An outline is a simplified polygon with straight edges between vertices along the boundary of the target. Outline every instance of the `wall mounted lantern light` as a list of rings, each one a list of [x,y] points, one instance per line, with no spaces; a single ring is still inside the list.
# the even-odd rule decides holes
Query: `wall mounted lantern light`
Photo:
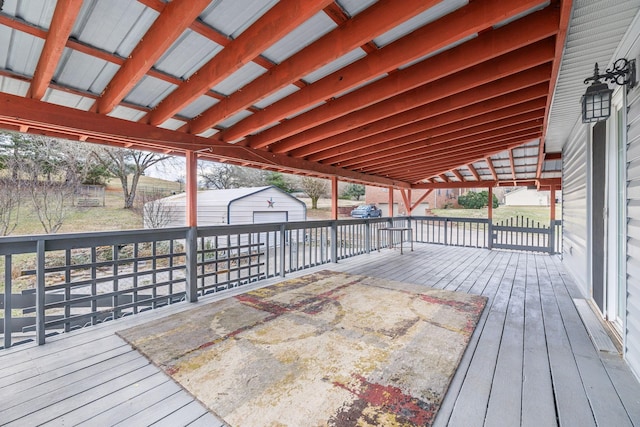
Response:
[[[622,58],[615,61],[612,67],[606,70],[605,74],[599,74],[598,63],[595,64],[594,75],[585,79],[583,84],[588,84],[589,80],[594,82],[587,89],[582,98],[582,122],[587,123],[605,120],[610,116],[611,110],[611,97],[613,90],[609,89],[607,81],[620,85],[628,85],[629,88],[633,88],[636,83],[636,76],[635,59],[629,60]]]

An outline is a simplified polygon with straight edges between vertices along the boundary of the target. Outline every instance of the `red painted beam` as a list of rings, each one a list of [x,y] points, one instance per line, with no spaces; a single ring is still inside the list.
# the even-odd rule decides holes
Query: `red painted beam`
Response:
[[[97,103],[97,111],[102,114],[106,114],[112,111],[119,103],[151,68],[166,51],[183,33],[209,4],[210,0],[172,0],[164,9],[131,53],[129,57],[113,78],[104,91]]]
[[[347,96],[313,110],[250,138],[251,139],[265,140],[261,135],[267,135],[269,140],[275,135],[282,136],[277,128],[291,129],[291,125],[300,125],[298,131],[288,130],[284,134],[297,134],[272,145],[271,151],[280,153],[287,149],[294,149],[322,139],[417,107],[467,91],[471,89],[547,63],[553,58],[553,41],[549,39],[537,43],[530,48],[518,50],[467,69],[462,73],[455,74],[446,79],[435,81],[392,97],[383,101],[344,115],[339,101]],[[376,96],[375,87],[370,87],[367,96]],[[543,78],[548,80],[550,73],[550,66],[546,69]],[[335,118],[325,123],[326,118]],[[396,82],[402,88],[403,82]],[[324,122],[316,127],[318,121]],[[308,129],[300,133],[300,129]],[[384,90],[390,90],[385,85]],[[310,125],[315,126],[309,130]],[[386,80],[394,75],[390,75]]]
[[[148,122],[153,125],[159,125],[244,65],[254,59],[270,46],[310,18],[329,4],[332,0],[283,0],[274,6],[250,27],[229,43],[226,47],[160,103],[148,118]]]
[[[560,18],[559,27],[556,39],[556,54],[553,63],[551,75],[550,93],[554,93],[555,87],[561,66],[569,23],[572,12],[572,0],[555,0],[551,2],[551,7],[559,8]],[[542,154],[545,150],[545,143],[543,138],[539,150],[540,155],[537,167],[536,177],[540,179],[542,172]],[[547,102],[545,115],[546,119],[543,125],[543,135],[546,135],[549,119],[550,110],[552,101],[551,95]]]
[[[57,105],[0,92],[0,124],[11,125],[24,125],[30,128],[45,129],[71,135],[86,135],[88,141],[122,146],[127,143],[153,151],[171,150],[177,155],[183,155],[188,150],[196,151],[205,148],[212,148],[215,153],[210,153],[211,158],[231,160],[235,162],[246,162],[256,167],[264,167],[269,168],[280,167],[292,173],[309,172],[319,177],[341,176],[347,180],[378,185],[401,187],[409,187],[408,183],[393,180],[382,177],[370,176],[344,169],[329,166],[239,146],[235,146],[190,134],[157,127]],[[199,157],[210,157],[200,152]]]
[[[415,15],[433,6],[438,1],[410,0],[399,2],[395,0],[384,0],[376,3],[340,26],[278,65],[274,66],[269,73],[264,74],[245,86],[242,90],[232,94],[207,110],[189,123],[190,133],[200,133],[262,99],[368,42],[373,38],[395,27]]]
[[[36,67],[29,91],[28,96],[38,100],[43,97],[56,70],[58,63],[73,27],[77,16],[82,6],[83,0],[68,0],[58,2],[54,11],[48,35],[46,39]]]
[[[513,153],[513,149],[512,149],[510,150],[509,151],[509,155],[510,165],[512,176],[515,181],[516,178],[516,174],[514,157]],[[492,165],[489,167],[493,167],[493,165]]]
[[[293,151],[289,154],[295,157],[304,157],[314,161],[351,151],[351,146],[356,146],[369,137],[380,134],[390,135],[403,136],[403,130],[410,130],[413,123],[418,125],[424,121],[432,123],[434,127],[456,117],[463,118],[477,116],[486,112],[511,107],[515,107],[524,103],[546,103],[546,98],[548,94],[548,83],[542,83],[522,88],[516,84],[515,88],[520,90],[502,95],[503,86],[494,93],[489,88],[499,86],[491,82],[477,98],[451,97],[395,115],[390,117],[322,140]]]
[[[326,77],[262,111],[249,117],[222,133],[222,138],[227,141],[236,140],[264,127],[327,99],[356,87],[376,77],[394,70],[439,49],[444,48],[461,39],[486,29],[510,15],[525,11],[541,2],[531,1],[514,3],[497,0],[488,0],[481,2],[474,2],[442,18],[423,27],[356,62]],[[287,128],[271,138],[262,137],[248,142],[252,147],[261,148],[274,141],[285,137]],[[296,124],[294,131],[302,128]]]

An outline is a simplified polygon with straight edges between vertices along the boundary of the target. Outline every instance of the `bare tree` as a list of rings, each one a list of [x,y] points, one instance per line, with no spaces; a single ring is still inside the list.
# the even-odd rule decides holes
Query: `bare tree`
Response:
[[[61,148],[61,142],[55,139],[38,136],[29,136],[24,145],[20,148],[19,165],[23,177],[37,216],[46,233],[56,233],[62,225],[69,211],[70,202],[75,189],[72,182],[67,182],[69,169],[74,167],[66,162]]]
[[[19,212],[21,197],[21,186],[19,180],[10,178],[0,179],[0,235],[5,236],[14,231],[18,224]]]
[[[310,177],[303,177],[300,181],[302,189],[307,196],[311,198],[312,204],[312,209],[317,209],[317,205],[318,199],[326,195],[328,187],[326,180]]]
[[[110,148],[104,147],[94,152],[99,161],[107,168],[112,175],[120,180],[124,199],[124,209],[133,209],[137,188],[140,178],[149,167],[172,157],[154,153],[122,148]],[[128,181],[131,177],[131,182]]]
[[[235,171],[235,166],[221,163],[208,163],[210,164],[200,163],[199,168],[200,169],[199,174],[205,187],[211,189],[224,189],[235,188],[234,183],[235,179],[234,175]]]
[[[223,189],[249,187],[266,185],[265,174],[262,170],[221,163],[199,163],[199,174],[205,187],[213,189]]]
[[[141,210],[145,227],[157,229],[168,226],[174,218],[175,214],[174,208],[165,198],[167,195],[161,191],[157,190],[153,190],[151,191],[144,191],[140,192],[140,200],[135,204],[139,205]]]

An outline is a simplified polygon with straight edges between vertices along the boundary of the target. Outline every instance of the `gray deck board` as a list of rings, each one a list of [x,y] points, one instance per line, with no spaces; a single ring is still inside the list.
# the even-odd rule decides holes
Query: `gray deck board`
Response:
[[[538,267],[535,256],[527,256],[526,294],[525,298],[524,329],[522,407],[521,425],[534,427],[542,425],[549,426],[557,425],[556,411],[553,396],[553,391],[547,344],[544,327],[544,321],[541,298],[542,298],[541,287],[549,287],[551,283],[540,280],[538,273]]]
[[[582,297],[556,258],[545,255],[435,245],[415,244],[415,252],[388,249],[289,274],[287,279],[323,269],[375,276],[414,284],[485,295],[488,302],[439,411],[435,426],[545,425],[578,426],[640,425],[640,385],[619,355],[596,351],[571,298]],[[19,425],[166,425],[221,426],[226,425],[167,376],[114,334],[117,330],[160,320],[170,314],[196,307],[224,297],[212,294],[196,304],[178,304],[124,319],[49,338],[45,346],[22,345],[0,352],[0,424]],[[232,290],[237,293],[280,281],[276,277],[257,285]]]

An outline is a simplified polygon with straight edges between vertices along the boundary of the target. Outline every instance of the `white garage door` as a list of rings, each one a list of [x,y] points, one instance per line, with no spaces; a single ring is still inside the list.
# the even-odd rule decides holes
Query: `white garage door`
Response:
[[[264,223],[278,223],[287,222],[288,216],[288,211],[253,211],[253,223],[257,224]]]

